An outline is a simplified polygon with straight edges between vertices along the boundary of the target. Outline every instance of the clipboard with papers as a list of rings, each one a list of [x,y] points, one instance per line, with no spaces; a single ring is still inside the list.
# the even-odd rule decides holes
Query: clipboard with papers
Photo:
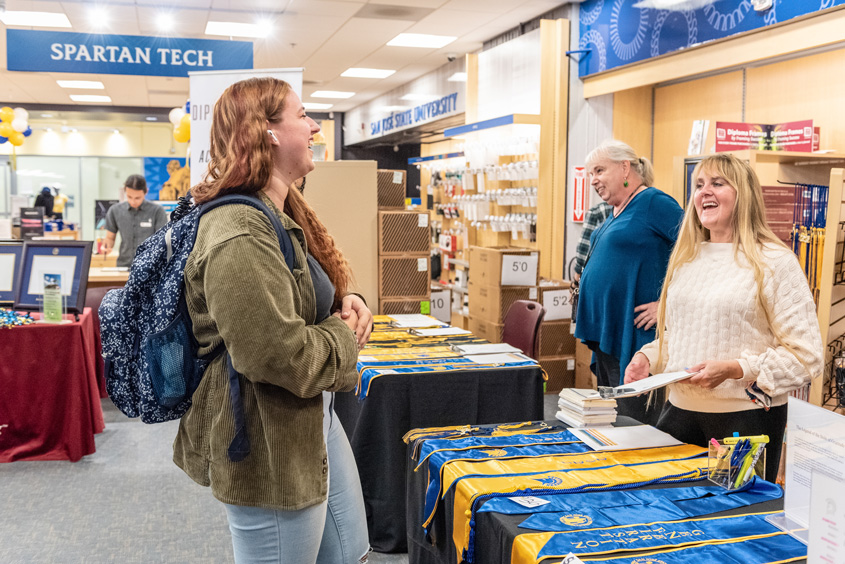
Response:
[[[697,374],[697,372],[692,373],[685,371],[679,371],[677,372],[665,373],[653,375],[631,383],[615,387],[598,386],[598,392],[602,398],[614,399],[638,396],[649,391],[661,388],[673,383],[687,379]]]

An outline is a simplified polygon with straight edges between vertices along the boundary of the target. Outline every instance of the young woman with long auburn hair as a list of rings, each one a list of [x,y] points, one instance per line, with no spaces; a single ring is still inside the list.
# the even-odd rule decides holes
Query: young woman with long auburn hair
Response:
[[[174,445],[174,460],[194,481],[212,488],[213,495],[225,504],[237,563],[365,563],[369,548],[363,499],[354,456],[333,408],[333,391],[351,390],[357,382],[357,350],[368,340],[373,316],[360,296],[348,294],[352,273],[340,250],[293,183],[314,169],[310,146],[319,127],[307,114],[289,84],[275,78],[254,78],[231,85],[214,105],[208,175],[191,193],[199,204],[234,192],[259,197],[278,217],[290,236],[296,256],[293,272],[286,264],[272,225],[263,212],[245,205],[223,205],[203,215],[185,271],[185,291],[195,335],[204,353],[223,343],[238,378],[250,453],[241,461],[230,461],[227,450],[235,432],[226,359],[218,358],[209,367],[188,411],[182,419]]]

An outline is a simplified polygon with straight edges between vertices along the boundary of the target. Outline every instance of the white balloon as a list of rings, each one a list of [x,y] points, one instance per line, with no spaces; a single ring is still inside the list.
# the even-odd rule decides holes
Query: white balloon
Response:
[[[186,113],[184,109],[180,107],[177,107],[172,109],[169,113],[169,120],[173,125],[178,126],[182,118]]]
[[[21,119],[26,120],[24,121],[28,120],[28,111],[21,107],[17,107],[15,108],[14,109],[15,117]]]
[[[18,132],[23,132],[27,130],[28,124],[25,118],[16,117],[11,123],[13,129]]]

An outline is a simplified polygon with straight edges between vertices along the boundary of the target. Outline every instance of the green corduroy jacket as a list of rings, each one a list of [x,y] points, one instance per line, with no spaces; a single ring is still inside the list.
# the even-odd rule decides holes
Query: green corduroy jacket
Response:
[[[230,462],[226,452],[235,432],[225,358],[222,354],[208,367],[188,412],[182,417],[174,446],[174,462],[199,484],[211,487],[213,495],[223,503],[289,510],[300,509],[323,501],[327,495],[327,457],[322,425],[323,411],[322,391],[347,391],[356,385],[357,343],[353,332],[341,319],[332,316],[315,326],[315,295],[306,260],[306,246],[302,230],[265,196],[261,196],[289,232],[296,255],[297,267],[292,274],[285,264],[278,239],[269,221],[261,211],[242,205],[221,206],[201,218],[195,245],[185,267],[185,290],[189,310],[202,355],[223,341],[239,377],[251,453],[241,462]]]

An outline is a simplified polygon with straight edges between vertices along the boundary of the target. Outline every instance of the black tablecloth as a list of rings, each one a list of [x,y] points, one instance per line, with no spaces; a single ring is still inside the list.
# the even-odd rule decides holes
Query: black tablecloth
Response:
[[[371,546],[378,552],[404,552],[408,550],[406,527],[406,469],[410,462],[402,436],[411,429],[427,427],[537,420],[543,417],[543,380],[539,367],[517,367],[500,369],[438,373],[384,375],[372,381],[367,398],[361,402],[353,393],[336,393],[335,409],[347,433],[357,462],[365,502]]]
[[[454,487],[441,502],[430,529],[431,544],[426,538],[421,525],[426,489],[428,484],[427,473],[422,470],[413,473],[412,463],[406,473],[408,495],[407,510],[409,564],[457,564],[458,559],[452,538],[452,530],[454,503]],[[490,512],[475,512],[475,562],[481,564],[510,564],[513,541],[517,535],[535,531],[519,529],[518,525],[529,515],[507,515]],[[783,498],[751,506],[713,514],[717,516],[755,512],[776,511],[783,508]],[[648,486],[654,488],[704,486],[713,484],[706,480],[694,482]],[[542,559],[542,564],[560,563],[560,558]],[[557,421],[548,421],[549,424],[561,424]],[[410,457],[410,450],[405,454]]]

